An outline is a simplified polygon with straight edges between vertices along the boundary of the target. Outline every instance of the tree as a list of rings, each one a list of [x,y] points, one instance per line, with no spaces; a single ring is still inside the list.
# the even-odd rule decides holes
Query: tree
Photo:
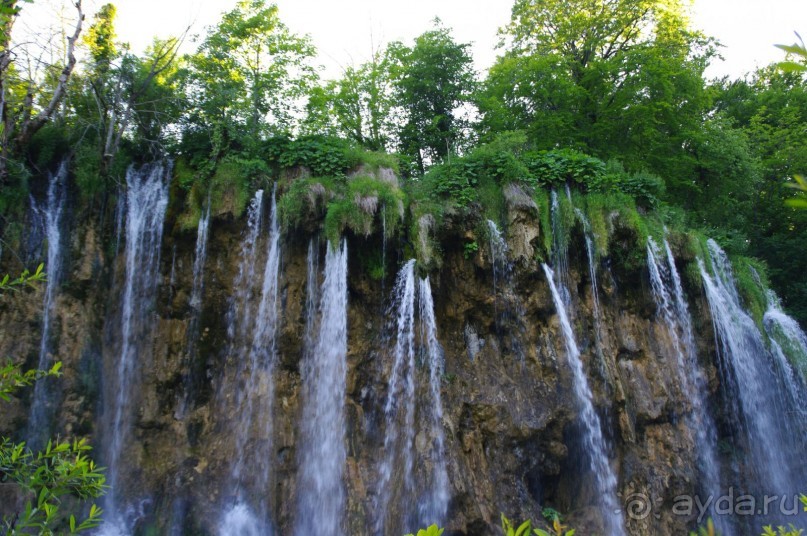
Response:
[[[491,70],[478,101],[483,114],[482,135],[493,136],[500,127],[524,129],[536,148],[549,149],[559,145],[592,153],[604,159],[619,158],[630,169],[647,168],[651,171],[673,177],[673,185],[682,184],[689,169],[675,169],[682,160],[687,161],[686,143],[699,128],[709,103],[702,74],[714,51],[710,40],[689,30],[685,13],[679,0],[520,0],[514,5],[510,24],[502,30],[506,50]]]
[[[58,75],[48,84],[30,77],[25,80],[14,67],[14,56],[11,50],[11,36],[14,22],[21,8],[16,0],[0,0],[0,68],[0,186],[7,186],[10,160],[26,146],[34,134],[42,128],[54,115],[64,99],[73,70],[76,64],[75,47],[81,32],[84,15],[82,9],[81,0],[76,0],[77,20],[73,33],[67,37],[67,45],[64,64],[58,69]]]
[[[15,443],[4,437],[0,437],[0,481],[16,485],[19,496],[26,499],[21,511],[3,517],[0,521],[0,527],[4,535],[31,534],[51,535],[57,533],[73,534],[99,526],[101,519],[101,509],[91,503],[86,516],[67,515],[62,509],[67,500],[72,499],[84,502],[101,496],[104,492],[104,475],[87,456],[90,449],[85,440],[49,442],[43,451],[33,452],[23,443]],[[60,375],[61,363],[56,362],[50,370],[21,372],[17,366],[10,364],[0,367],[0,400],[8,401],[18,389],[32,385],[35,381],[47,377]],[[19,278],[11,280],[7,274],[0,282],[0,297],[5,292],[18,290],[22,287],[33,285],[44,278],[41,264],[34,274],[24,272]]]
[[[94,154],[79,153],[80,158],[98,160],[97,173],[103,177],[107,176],[125,135],[129,134],[155,153],[160,151],[164,130],[178,122],[180,113],[174,104],[177,99],[177,51],[184,38],[155,39],[142,58],[130,53],[128,45],[115,42],[115,24],[116,8],[111,4],[104,4],[94,17],[94,21],[85,35],[83,42],[88,48],[90,61],[84,79],[86,100],[77,104],[79,119],[85,121],[90,135],[84,134],[80,137],[84,143],[95,145]]]
[[[391,116],[393,112],[394,102],[392,92],[392,75],[390,70],[394,64],[389,55],[374,52],[371,60],[357,67],[347,67],[340,79],[326,83],[323,87],[314,88],[310,93],[307,109],[307,118],[304,128],[308,133],[337,134],[347,137],[372,150],[385,150],[393,135]]]
[[[417,37],[412,49],[398,42],[389,44],[388,53],[395,63],[391,70],[394,82],[396,103],[402,111],[403,122],[398,131],[400,151],[414,159],[418,171],[422,174],[427,164],[441,161],[449,155],[456,144],[464,139],[469,122],[463,115],[461,108],[469,104],[476,83],[468,44],[455,43],[449,28],[443,27],[439,19],[435,19],[433,29]]]
[[[299,102],[316,79],[316,74],[309,62],[316,52],[309,38],[296,36],[279,20],[277,5],[266,5],[265,0],[241,0],[232,11],[225,13],[220,23],[209,31],[197,53],[188,58],[190,68],[187,83],[189,97],[194,103],[194,110],[187,118],[186,131],[213,130],[212,144],[214,155],[234,143],[242,147],[252,147],[267,135],[285,132],[293,127]]]

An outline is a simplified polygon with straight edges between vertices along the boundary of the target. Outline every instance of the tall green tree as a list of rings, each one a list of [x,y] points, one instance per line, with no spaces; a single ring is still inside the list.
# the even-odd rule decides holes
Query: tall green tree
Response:
[[[787,186],[786,178],[803,173],[807,169],[807,79],[799,72],[783,72],[774,67],[761,69],[748,80],[724,81],[714,87],[716,94],[715,107],[719,112],[732,120],[735,128],[742,131],[760,162],[761,179],[749,193],[753,200],[752,210],[744,230],[748,236],[748,250],[750,254],[767,261],[769,278],[786,306],[802,323],[807,322],[807,282],[803,276],[807,271],[807,257],[801,253],[807,240],[807,212],[785,205],[784,201],[792,196],[793,190]]]
[[[304,126],[309,133],[330,133],[344,136],[372,150],[385,150],[393,137],[392,126],[393,122],[391,117],[394,105],[391,68],[394,64],[388,54],[375,52],[371,60],[357,67],[347,67],[340,79],[329,82],[322,86],[311,91],[307,108],[308,117]]]
[[[482,133],[492,134],[501,129],[524,129],[536,148],[547,149],[559,145],[584,150],[606,159],[616,157],[632,168],[647,167],[672,178],[674,192],[676,184],[688,184],[684,178],[691,169],[675,169],[684,157],[686,142],[702,121],[709,102],[702,73],[713,53],[711,42],[689,28],[685,10],[679,0],[519,0],[514,4],[511,23],[502,30],[505,51],[492,68],[478,100],[483,116]]]
[[[418,172],[423,173],[427,164],[443,161],[467,135],[469,122],[461,107],[469,106],[476,84],[469,44],[456,42],[451,35],[451,30],[435,19],[434,28],[420,35],[411,48],[397,42],[389,45],[388,53],[396,64],[391,71],[393,76],[396,102],[402,112],[403,119],[398,131],[398,141],[401,152],[413,158]]]
[[[314,56],[315,50],[309,38],[295,35],[280,21],[277,6],[261,0],[240,0],[232,11],[225,13],[218,25],[210,29],[197,52],[188,59],[190,66],[188,84],[189,98],[195,103],[186,126],[191,130],[212,130],[214,153],[234,143],[243,147],[253,146],[267,135],[288,131],[294,127],[302,99],[317,78],[316,73],[309,60]]]

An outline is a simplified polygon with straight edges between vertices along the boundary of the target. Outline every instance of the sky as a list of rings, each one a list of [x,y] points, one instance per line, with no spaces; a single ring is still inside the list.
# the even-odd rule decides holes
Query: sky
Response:
[[[310,35],[318,49],[325,79],[338,77],[344,67],[367,61],[373,48],[379,48],[392,41],[401,40],[407,43],[431,26],[432,19],[436,16],[453,29],[456,41],[471,43],[477,69],[483,73],[496,59],[497,29],[508,22],[512,0],[275,0],[282,20],[294,33]],[[725,61],[716,61],[707,72],[708,77],[737,77],[783,58],[783,53],[774,47],[775,43],[793,44],[796,30],[807,38],[807,0],[694,0],[693,25],[719,40],[725,46],[720,51]],[[165,37],[179,34],[190,25],[190,35],[204,35],[205,27],[216,23],[220,14],[233,6],[236,0],[112,0],[118,8],[117,28],[119,39],[130,43],[134,51],[142,51],[154,36]],[[65,16],[73,15],[66,0],[36,0],[32,6],[26,6],[25,26],[33,31],[61,7]],[[88,23],[96,9],[108,0],[84,0]],[[185,48],[193,51],[194,44],[189,40]]]

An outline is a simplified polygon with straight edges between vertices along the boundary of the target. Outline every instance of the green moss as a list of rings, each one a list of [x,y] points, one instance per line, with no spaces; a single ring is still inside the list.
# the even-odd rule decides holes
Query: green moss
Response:
[[[502,186],[495,181],[489,178],[481,179],[477,191],[478,201],[481,206],[484,217],[493,221],[497,222],[501,220],[505,213],[505,203]]]
[[[375,172],[382,168],[387,168],[391,169],[397,174],[399,174],[399,161],[397,156],[381,152],[373,151],[369,151],[357,146],[352,146],[345,149],[346,160],[352,167],[356,167],[363,165]]]
[[[763,317],[767,309],[768,303],[766,291],[768,284],[766,272],[766,267],[763,262],[757,259],[741,256],[736,256],[731,258],[735,281],[739,294],[746,309],[760,329],[761,333],[765,333],[763,325]]]
[[[278,213],[281,229],[286,230],[298,228],[304,219],[310,215],[318,216],[324,214],[327,202],[336,192],[344,189],[344,185],[338,184],[333,178],[311,178],[307,179],[299,179],[292,182],[287,191],[282,193],[278,201]]]
[[[643,251],[649,232],[648,226],[645,220],[638,212],[634,199],[628,195],[620,192],[611,192],[607,193],[590,193],[585,198],[585,211],[591,227],[598,256],[605,256],[609,254],[611,240],[615,227],[619,226],[630,231],[635,235],[637,248]],[[656,234],[661,234],[659,229]]]

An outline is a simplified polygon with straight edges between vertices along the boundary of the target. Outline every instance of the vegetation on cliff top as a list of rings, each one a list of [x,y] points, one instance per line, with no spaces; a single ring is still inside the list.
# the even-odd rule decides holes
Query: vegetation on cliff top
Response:
[[[806,169],[807,89],[798,46],[783,47],[796,58],[788,72],[766,67],[742,80],[707,80],[703,72],[720,50],[713,40],[690,27],[684,3],[679,0],[621,0],[602,10],[584,9],[584,2],[515,0],[510,23],[502,30],[503,52],[485,77],[473,73],[469,44],[456,41],[451,30],[438,20],[410,43],[393,42],[374,51],[366,62],[346,68],[341,79],[324,81],[318,78],[311,38],[290,32],[277,8],[263,0],[241,0],[201,37],[196,51],[182,56],[177,49],[184,36],[156,41],[140,56],[115,38],[115,6],[107,3],[85,23],[70,27],[68,64],[46,65],[32,74],[21,68],[30,49],[11,56],[15,16],[5,16],[0,46],[3,107],[0,225],[6,241],[12,238],[30,189],[62,158],[70,157],[77,191],[87,207],[112,207],[128,164],[168,155],[176,159],[171,221],[179,232],[193,228],[208,200],[213,214],[240,216],[252,191],[278,181],[282,202],[285,227],[296,227],[315,210],[331,239],[344,230],[364,235],[385,226],[388,234],[405,230],[414,251],[425,260],[439,259],[439,238],[460,221],[472,233],[482,217],[502,221],[504,209],[503,189],[514,182],[530,193],[539,209],[543,258],[550,250],[548,188],[562,189],[566,184],[587,195],[581,202],[594,232],[598,256],[611,255],[614,232],[629,231],[640,246],[643,238],[664,228],[695,229],[718,240],[731,255],[760,258],[787,308],[803,321],[807,319],[806,257],[803,253],[807,215],[782,204],[795,193],[782,180]],[[400,180],[397,186],[381,176],[388,167]],[[293,175],[309,184],[295,185]]]

